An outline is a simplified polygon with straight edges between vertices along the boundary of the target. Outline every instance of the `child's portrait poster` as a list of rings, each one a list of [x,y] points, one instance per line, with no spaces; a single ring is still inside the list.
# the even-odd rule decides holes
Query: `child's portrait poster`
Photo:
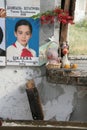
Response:
[[[5,44],[5,18],[0,18],[0,66],[5,66],[6,55]]]
[[[7,17],[6,20],[6,41],[7,57],[7,65],[12,65],[29,66],[37,66],[39,63],[39,26],[40,28],[39,23],[39,19],[33,20],[35,19],[29,18],[20,17],[18,18],[19,17],[14,18],[10,17]]]

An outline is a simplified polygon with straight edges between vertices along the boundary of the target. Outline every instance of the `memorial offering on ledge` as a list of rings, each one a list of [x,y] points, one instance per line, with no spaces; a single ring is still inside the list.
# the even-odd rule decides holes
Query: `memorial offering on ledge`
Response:
[[[59,58],[58,53],[58,47],[57,43],[53,42],[48,46],[48,47],[46,51],[47,60],[46,67],[49,68],[61,68],[60,56]]]

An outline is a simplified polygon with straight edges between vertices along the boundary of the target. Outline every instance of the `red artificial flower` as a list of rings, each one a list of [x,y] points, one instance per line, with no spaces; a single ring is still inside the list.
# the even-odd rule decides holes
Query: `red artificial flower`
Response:
[[[76,24],[71,20],[69,20],[68,23],[72,24]]]
[[[42,21],[46,19],[45,15],[42,15],[40,19],[42,20]]]
[[[61,23],[66,24],[67,24],[67,20],[65,19],[61,19]]]
[[[51,15],[46,15],[46,21],[50,21],[52,17]]]
[[[72,16],[68,16],[67,20],[68,19],[69,20],[73,20],[73,17]]]
[[[54,22],[54,16],[52,16],[50,22],[52,25]]]
[[[50,11],[45,14],[41,16],[40,21],[41,19],[41,24],[48,24],[52,23],[50,24],[54,23],[54,19],[55,19],[63,24],[69,24],[67,23],[74,24],[73,19],[73,17],[69,15],[68,11],[65,11],[59,8],[56,8],[52,11]]]
[[[63,10],[58,8],[56,8],[52,11],[57,14],[64,12],[63,11]]]

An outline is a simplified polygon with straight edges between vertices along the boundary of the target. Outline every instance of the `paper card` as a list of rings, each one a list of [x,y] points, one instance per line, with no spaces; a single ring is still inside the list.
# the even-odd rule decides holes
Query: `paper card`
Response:
[[[40,28],[39,24],[39,22],[40,24],[39,19],[33,20],[35,19],[29,18],[12,18],[8,17],[7,19],[6,17],[6,38],[7,48],[6,46],[7,50],[7,65],[11,65],[28,66],[35,66],[39,65],[39,26]],[[27,50],[24,49],[26,48]]]
[[[5,18],[0,18],[0,66],[5,66],[6,53],[5,46]]]
[[[40,13],[40,0],[25,0],[27,1],[23,0],[13,0],[15,1],[11,0],[6,0],[6,6],[7,16],[14,17],[12,16],[17,17],[29,17],[33,15],[37,15],[36,14]]]

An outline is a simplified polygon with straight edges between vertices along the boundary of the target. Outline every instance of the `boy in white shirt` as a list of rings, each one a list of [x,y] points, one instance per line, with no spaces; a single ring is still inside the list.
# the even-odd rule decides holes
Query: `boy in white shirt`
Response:
[[[29,21],[28,21],[24,19],[20,20],[16,23],[15,28],[15,33],[14,31],[15,36],[17,39],[18,40],[7,48],[7,59],[8,59],[14,56],[23,57],[36,57],[36,53],[35,50],[32,49],[28,47],[28,42],[30,39],[32,35],[32,26]]]

